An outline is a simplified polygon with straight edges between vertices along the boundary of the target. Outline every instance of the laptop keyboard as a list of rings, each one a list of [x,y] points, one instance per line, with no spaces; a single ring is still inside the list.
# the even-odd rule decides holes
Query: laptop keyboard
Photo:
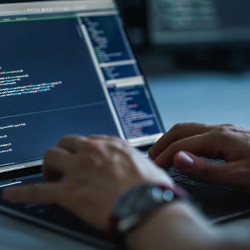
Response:
[[[8,202],[2,200],[0,205],[8,205],[8,207],[16,209],[21,212],[30,216],[33,216],[39,219],[45,220],[56,224],[66,228],[87,233],[87,234],[94,235],[99,237],[101,235],[96,230],[86,224],[81,222],[81,220],[73,214],[60,207],[56,205],[49,205],[27,204],[12,204]]]
[[[1,199],[0,200],[0,210],[2,210],[1,207],[7,207],[14,210],[24,214],[23,219],[32,221],[32,218],[34,218],[39,221],[34,221],[33,222],[40,224],[39,220],[48,222],[51,224],[60,226],[62,228],[66,228],[75,232],[80,232],[91,236],[100,239],[100,238],[104,239],[100,232],[99,232],[88,225],[82,222],[76,216],[69,212],[55,205],[49,205],[27,204],[14,204]],[[207,185],[192,180],[185,175],[184,175],[173,167],[167,171],[170,176],[174,179],[176,183],[183,188],[188,191],[207,187]],[[17,217],[21,217],[20,216],[16,215]]]
[[[65,210],[55,205],[48,205],[26,204],[12,204],[2,200],[0,204],[3,203],[7,204],[8,203],[10,207],[16,208],[21,211],[30,215],[38,217],[44,219],[69,228],[75,228],[77,225],[78,231],[83,226],[82,223],[76,223],[80,221],[78,218]],[[183,188],[188,191],[196,189],[206,188],[208,185],[193,180],[183,174],[173,167],[167,171],[170,176],[174,179],[177,184]],[[85,225],[82,229],[86,230],[92,234],[94,230]]]
[[[57,224],[59,224],[71,228],[73,223],[74,227],[75,226],[79,220],[78,218],[74,216],[70,213],[62,209],[55,205],[48,205],[26,204],[12,204],[7,202],[2,200],[0,204],[4,202],[6,204],[8,203],[10,207],[11,206],[17,208],[21,211],[31,215],[35,216],[48,220],[58,222]],[[207,186],[206,184],[195,181],[191,179],[187,176],[183,174],[179,171],[173,167],[171,167],[167,172],[175,181],[178,185],[182,187],[188,191],[196,189],[206,188]],[[92,232],[93,234],[93,230],[88,227],[88,231]],[[70,220],[68,219],[62,219],[65,218],[69,218],[70,215]],[[85,231],[86,227],[84,227]]]
[[[0,211],[6,214],[32,223],[41,226],[45,228],[65,235],[74,239],[82,241],[87,244],[98,247],[103,246],[99,249],[124,249],[121,247],[117,248],[117,243],[111,241],[106,238],[103,234],[86,223],[80,220],[78,217],[64,209],[56,205],[50,205],[28,204],[14,204],[4,200],[0,198]]]
[[[187,176],[183,174],[178,170],[173,167],[171,167],[167,172],[174,180],[177,184],[186,190],[189,191],[196,189],[206,188],[207,186],[206,184],[195,181],[191,179]]]

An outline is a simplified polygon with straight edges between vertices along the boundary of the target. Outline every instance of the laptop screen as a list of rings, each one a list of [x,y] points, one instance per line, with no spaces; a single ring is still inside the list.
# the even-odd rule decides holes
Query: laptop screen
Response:
[[[154,143],[164,132],[153,104],[149,91],[127,39],[116,5],[110,0],[79,0],[77,1],[52,1],[4,4],[0,5],[0,122],[0,172],[30,167],[41,164],[43,154],[48,148],[54,147],[61,136],[72,134],[84,136],[102,134],[117,136],[127,140],[132,146],[138,147]]]

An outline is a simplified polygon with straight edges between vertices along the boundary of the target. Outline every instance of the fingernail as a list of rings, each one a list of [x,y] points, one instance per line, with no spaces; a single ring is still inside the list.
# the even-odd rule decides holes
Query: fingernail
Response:
[[[178,153],[179,160],[180,158],[185,164],[190,166],[193,165],[194,161],[194,159],[189,155],[185,152],[182,151]]]

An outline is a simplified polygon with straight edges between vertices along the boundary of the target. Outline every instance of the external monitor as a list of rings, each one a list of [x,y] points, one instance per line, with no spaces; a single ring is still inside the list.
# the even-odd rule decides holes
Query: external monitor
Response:
[[[250,2],[245,0],[161,0],[148,0],[148,13],[149,35],[149,39],[152,45],[178,45],[211,44],[225,44],[246,43],[250,42],[250,17],[249,13],[250,9]]]

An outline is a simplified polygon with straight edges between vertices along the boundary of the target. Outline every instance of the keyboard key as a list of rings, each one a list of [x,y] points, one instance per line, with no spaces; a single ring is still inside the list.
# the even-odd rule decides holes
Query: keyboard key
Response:
[[[179,183],[187,180],[187,176],[183,175],[179,175],[174,177],[175,182]]]
[[[191,187],[197,187],[206,186],[206,184],[203,184],[192,180],[188,180],[184,182],[185,184]]]
[[[169,175],[174,178],[175,177],[180,175],[181,174],[175,171],[171,171],[167,173],[169,174]]]

